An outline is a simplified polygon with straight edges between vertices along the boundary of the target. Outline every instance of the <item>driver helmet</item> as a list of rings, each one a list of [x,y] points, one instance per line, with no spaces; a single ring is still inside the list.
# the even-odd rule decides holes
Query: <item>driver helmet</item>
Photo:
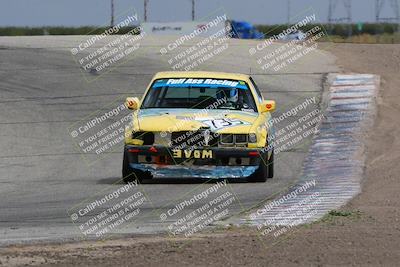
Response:
[[[228,98],[229,97],[228,101],[230,102],[237,103],[238,101],[238,89],[235,88],[230,90],[229,94]]]

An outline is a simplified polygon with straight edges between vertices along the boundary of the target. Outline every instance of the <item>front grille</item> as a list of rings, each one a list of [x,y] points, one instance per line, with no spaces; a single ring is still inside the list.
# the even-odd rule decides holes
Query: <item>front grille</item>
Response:
[[[235,144],[247,144],[247,134],[235,134]]]
[[[171,147],[175,149],[180,149],[202,147],[207,147],[209,146],[214,147],[218,145],[218,136],[208,130],[201,130],[197,131],[189,131],[171,132]]]

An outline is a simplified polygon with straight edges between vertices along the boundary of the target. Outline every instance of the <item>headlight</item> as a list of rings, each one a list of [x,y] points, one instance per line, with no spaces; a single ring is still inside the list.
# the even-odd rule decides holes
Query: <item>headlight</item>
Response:
[[[143,140],[143,135],[144,137],[145,132],[132,132],[132,139],[136,139]]]
[[[143,140],[143,145],[152,145],[154,142],[154,133],[150,132],[132,132],[132,139],[136,139]]]
[[[250,133],[249,136],[249,143],[256,143],[257,141],[257,137],[255,133]]]
[[[235,144],[246,144],[247,142],[247,135],[245,134],[235,134]]]
[[[221,134],[220,137],[220,143],[223,144],[233,144],[233,135],[231,134]]]
[[[246,134],[220,134],[220,144],[223,145],[236,145],[240,146],[247,145],[248,141],[248,135]]]

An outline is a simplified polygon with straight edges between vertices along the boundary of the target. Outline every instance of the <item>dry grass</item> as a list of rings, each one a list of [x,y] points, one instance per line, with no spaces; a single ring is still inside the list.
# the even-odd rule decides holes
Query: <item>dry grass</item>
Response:
[[[356,35],[349,37],[344,37],[335,35],[331,35],[322,39],[321,40],[321,41],[338,43],[348,43],[369,44],[389,44],[400,43],[400,33],[397,33],[393,34],[384,34],[376,35],[366,34]]]

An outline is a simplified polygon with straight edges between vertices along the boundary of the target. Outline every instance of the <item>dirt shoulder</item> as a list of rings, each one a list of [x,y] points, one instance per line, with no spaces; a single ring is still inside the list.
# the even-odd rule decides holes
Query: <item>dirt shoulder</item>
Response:
[[[242,265],[263,266],[284,266],[299,265],[303,266],[328,265],[368,265],[373,266],[382,265],[397,266],[400,261],[400,185],[399,179],[400,167],[400,51],[400,45],[363,45],[339,44],[326,48],[337,56],[339,65],[345,70],[360,73],[373,73],[381,75],[381,89],[378,101],[379,107],[375,125],[371,125],[372,130],[368,135],[366,178],[363,185],[363,192],[354,199],[336,216],[329,216],[323,222],[301,227],[282,236],[279,243],[273,243],[266,239],[261,240],[253,229],[235,229],[220,231],[212,235],[205,234],[189,239],[174,240],[158,237],[143,237],[112,241],[72,244],[20,247],[16,246],[3,249],[0,253],[0,265],[20,265],[29,264],[91,266],[113,265],[134,266],[238,266]]]

